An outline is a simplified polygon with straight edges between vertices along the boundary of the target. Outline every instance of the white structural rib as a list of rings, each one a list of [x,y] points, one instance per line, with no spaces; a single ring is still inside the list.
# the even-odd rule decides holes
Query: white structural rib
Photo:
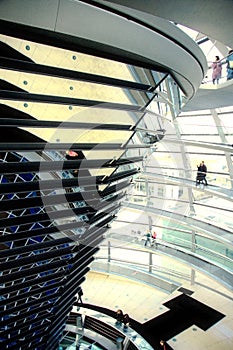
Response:
[[[161,143],[168,144],[166,143],[181,144],[187,146],[192,146],[199,147],[203,149],[204,148],[226,152],[233,153],[233,146],[229,144],[226,144],[212,143],[200,141],[190,140],[181,139],[183,140],[168,138],[167,139],[165,135],[164,141],[163,139],[161,142]]]

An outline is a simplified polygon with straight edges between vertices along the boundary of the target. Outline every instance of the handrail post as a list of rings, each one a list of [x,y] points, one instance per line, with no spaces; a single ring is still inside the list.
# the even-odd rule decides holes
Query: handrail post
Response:
[[[196,251],[196,233],[193,229],[192,234],[191,240],[192,239],[191,251],[195,253]],[[190,275],[191,282],[190,280],[191,285],[194,285],[195,283],[195,269],[191,268],[191,277]]]
[[[111,244],[109,240],[108,242],[108,263],[112,262],[111,261]]]
[[[153,253],[151,252],[149,252],[149,273],[152,273],[152,269],[153,259]]]

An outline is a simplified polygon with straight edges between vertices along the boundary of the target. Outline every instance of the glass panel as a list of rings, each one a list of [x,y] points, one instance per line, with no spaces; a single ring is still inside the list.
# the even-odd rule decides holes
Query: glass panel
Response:
[[[222,143],[220,137],[218,134],[214,135],[208,134],[210,135],[202,134],[197,134],[193,133],[192,135],[188,134],[182,134],[182,138],[184,141],[187,140],[201,142],[203,143],[200,148],[205,148],[205,144],[204,143],[216,143],[220,145],[224,143]],[[216,149],[212,150],[215,152]],[[211,150],[211,148],[209,148],[207,149]]]
[[[0,39],[26,56],[30,58],[35,62],[39,64],[46,65],[88,73],[94,74],[131,81],[136,81],[134,76],[126,64],[94,56],[50,46],[11,37],[4,35],[0,35]],[[138,68],[139,70],[143,70],[143,68]]]
[[[218,131],[214,121],[211,115],[207,115],[205,116],[201,115],[199,116],[179,117],[178,118],[179,125],[181,130],[182,134],[193,134],[193,132],[196,134],[207,134],[205,135],[214,134],[218,134]]]
[[[117,103],[144,106],[153,95],[150,93],[146,94],[143,92],[104,85],[91,83],[80,81],[74,81],[66,79],[57,78],[34,74],[21,73],[0,69],[0,75],[1,79],[6,80],[12,84],[18,86],[31,93],[44,95],[65,97],[81,99]],[[24,80],[28,82],[26,89],[23,84]]]
[[[223,131],[225,135],[226,141],[227,142],[232,145],[233,143],[233,128],[232,123],[233,113],[229,113],[227,114],[218,114],[218,116],[221,122],[222,128],[223,126]]]
[[[201,220],[211,221],[214,225],[220,226],[224,225],[225,227],[229,226],[228,227],[231,231],[233,227],[232,219],[231,221],[233,210],[233,204],[230,202],[223,199],[214,197],[215,196],[207,197],[208,196],[204,195],[201,197],[197,195],[195,195],[195,200],[197,203],[194,202],[194,206],[196,217],[200,219]],[[216,202],[218,203],[218,207],[216,207]]]

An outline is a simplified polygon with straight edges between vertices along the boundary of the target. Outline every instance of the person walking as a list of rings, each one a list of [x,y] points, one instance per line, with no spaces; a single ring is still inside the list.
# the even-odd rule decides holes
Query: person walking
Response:
[[[208,185],[206,178],[207,172],[207,167],[204,162],[203,160],[200,165],[200,168],[199,169],[202,175],[202,180],[203,180],[205,185]]]
[[[77,301],[79,302],[79,300],[82,305],[83,303],[82,299],[83,293],[83,291],[81,287],[79,286],[77,291],[78,299]]]
[[[204,182],[205,185],[208,185],[206,178],[207,170],[207,168],[203,160],[200,164],[201,165],[197,165],[197,172],[196,181],[196,185],[200,184]]]
[[[122,310],[120,309],[119,308],[116,312],[116,317],[117,323],[122,323],[124,318],[124,315]]]
[[[228,55],[226,58],[227,68],[227,80],[229,80],[233,79],[233,50],[231,50],[233,49],[229,50]]]
[[[125,314],[124,315],[123,317],[124,329],[127,329],[129,327],[130,323],[130,318],[128,314],[127,313]]]
[[[157,233],[154,231],[152,234],[151,238],[152,240],[151,245],[155,246],[156,249],[157,247]]]
[[[196,186],[201,183],[203,179],[201,171],[201,162],[198,166],[197,164],[197,171],[196,182]]]
[[[222,74],[222,64],[220,60],[219,56],[215,56],[215,60],[212,64],[212,70],[213,68],[212,75],[212,80],[214,85],[215,83],[216,81],[216,84],[219,84],[219,79],[221,78]]]
[[[151,245],[151,232],[149,231],[144,235],[145,241],[144,246],[148,246],[146,245],[149,244]]]

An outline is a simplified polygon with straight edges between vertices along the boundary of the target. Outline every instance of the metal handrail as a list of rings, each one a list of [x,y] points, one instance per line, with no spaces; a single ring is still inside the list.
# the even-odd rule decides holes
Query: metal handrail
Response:
[[[155,269],[160,272],[169,274],[171,275],[172,274],[178,277],[179,276],[183,277],[184,278],[190,278],[190,276],[189,275],[184,273],[178,272],[176,270],[163,267],[159,266],[160,265],[153,264],[147,263],[149,264],[132,261],[131,262],[133,265],[134,263],[134,269],[136,265],[137,266],[148,267],[148,271],[152,270],[151,269],[151,268]],[[130,247],[130,252],[131,251],[147,253],[148,255],[148,262],[149,260],[149,255],[152,254],[152,256],[157,254],[153,252],[152,251],[142,250]],[[108,262],[115,261],[118,262],[129,264],[129,261],[127,260],[115,258],[110,257],[110,261],[108,260]],[[97,255],[95,259],[96,260],[97,260],[109,259],[109,256],[103,257],[101,257]],[[129,248],[124,247],[120,247],[112,246],[112,244],[109,249],[114,248],[120,249],[129,250]],[[100,253],[101,251],[101,247],[106,247],[108,250],[108,246],[102,245],[100,247]]]

